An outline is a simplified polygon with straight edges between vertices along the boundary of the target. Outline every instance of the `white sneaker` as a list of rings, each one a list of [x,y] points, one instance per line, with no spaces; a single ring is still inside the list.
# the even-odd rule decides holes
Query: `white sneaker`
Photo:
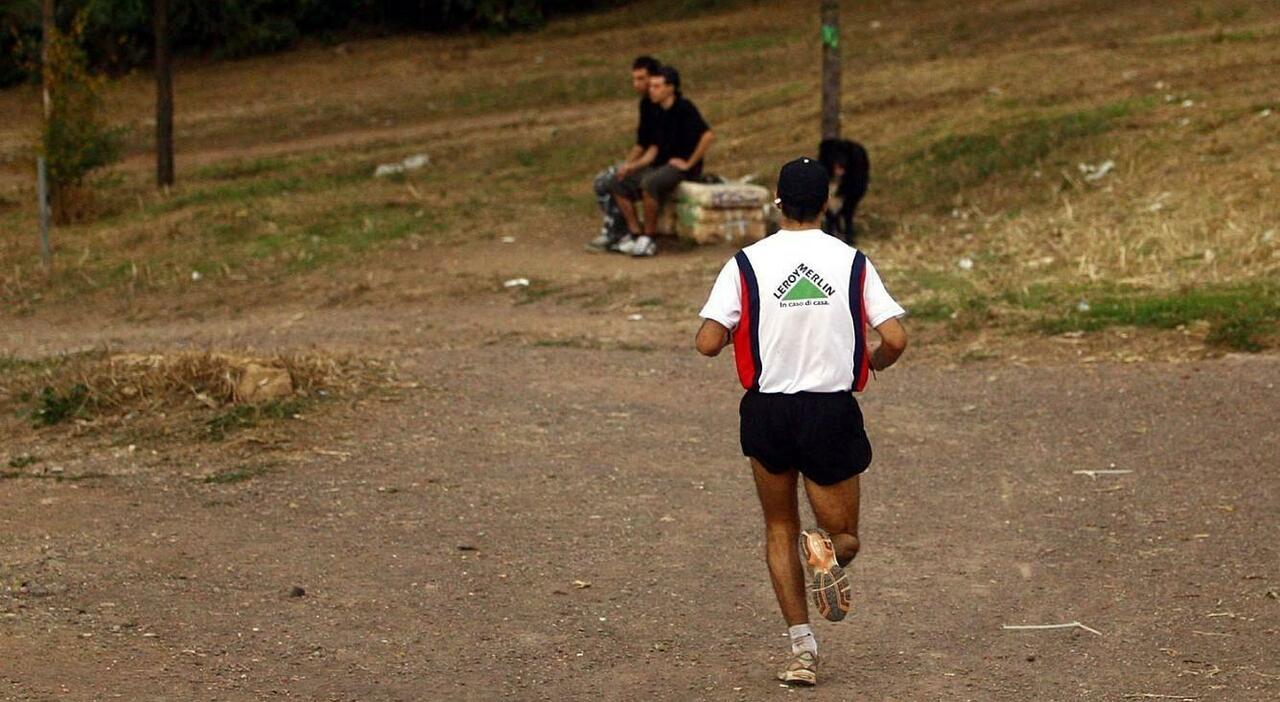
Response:
[[[629,253],[634,257],[653,257],[657,252],[657,244],[652,238],[646,235],[642,235],[636,239]]]
[[[632,255],[637,238],[630,234],[626,234],[610,246],[608,250],[628,255]]]
[[[606,251],[612,246],[617,239],[610,233],[606,231],[602,231],[598,236],[587,244],[587,249],[591,251]]]
[[[790,657],[787,667],[777,673],[777,678],[788,685],[811,686],[816,685],[816,671],[818,660],[816,655],[806,650],[794,654]]]

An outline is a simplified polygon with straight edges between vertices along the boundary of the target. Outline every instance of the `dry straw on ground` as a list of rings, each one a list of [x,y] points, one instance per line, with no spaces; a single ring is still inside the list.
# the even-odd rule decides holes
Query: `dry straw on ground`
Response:
[[[40,393],[70,397],[85,410],[84,414],[97,417],[169,409],[205,407],[215,409],[245,401],[236,388],[251,365],[281,369],[289,373],[295,398],[311,398],[324,393],[340,394],[358,387],[367,376],[368,363],[349,359],[310,354],[279,354],[263,356],[230,353],[190,352],[139,354],[111,354],[105,351],[95,351],[39,361],[7,361],[8,370],[0,379],[0,404],[24,406],[37,402]]]

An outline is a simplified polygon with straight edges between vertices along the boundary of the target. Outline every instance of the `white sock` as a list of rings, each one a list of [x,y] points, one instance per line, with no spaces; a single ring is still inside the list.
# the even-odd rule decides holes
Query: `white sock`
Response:
[[[802,624],[789,627],[788,632],[791,641],[792,653],[797,654],[803,651],[808,651],[817,657],[818,652],[818,647],[816,639],[809,624]]]

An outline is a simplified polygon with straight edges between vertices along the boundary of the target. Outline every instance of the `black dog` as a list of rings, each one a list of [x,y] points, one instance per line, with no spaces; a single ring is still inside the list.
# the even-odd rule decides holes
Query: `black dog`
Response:
[[[857,233],[853,223],[858,204],[867,191],[869,180],[869,157],[864,147],[857,142],[843,139],[825,139],[820,143],[818,160],[827,170],[831,178],[831,191],[824,217],[823,230],[853,246]]]

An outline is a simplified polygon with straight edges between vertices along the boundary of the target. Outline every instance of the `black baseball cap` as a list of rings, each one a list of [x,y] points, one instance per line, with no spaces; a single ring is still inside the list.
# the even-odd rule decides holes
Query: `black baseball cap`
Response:
[[[806,157],[801,157],[786,163],[780,170],[777,185],[778,196],[783,204],[817,212],[828,198],[829,175],[825,167],[816,160]]]

